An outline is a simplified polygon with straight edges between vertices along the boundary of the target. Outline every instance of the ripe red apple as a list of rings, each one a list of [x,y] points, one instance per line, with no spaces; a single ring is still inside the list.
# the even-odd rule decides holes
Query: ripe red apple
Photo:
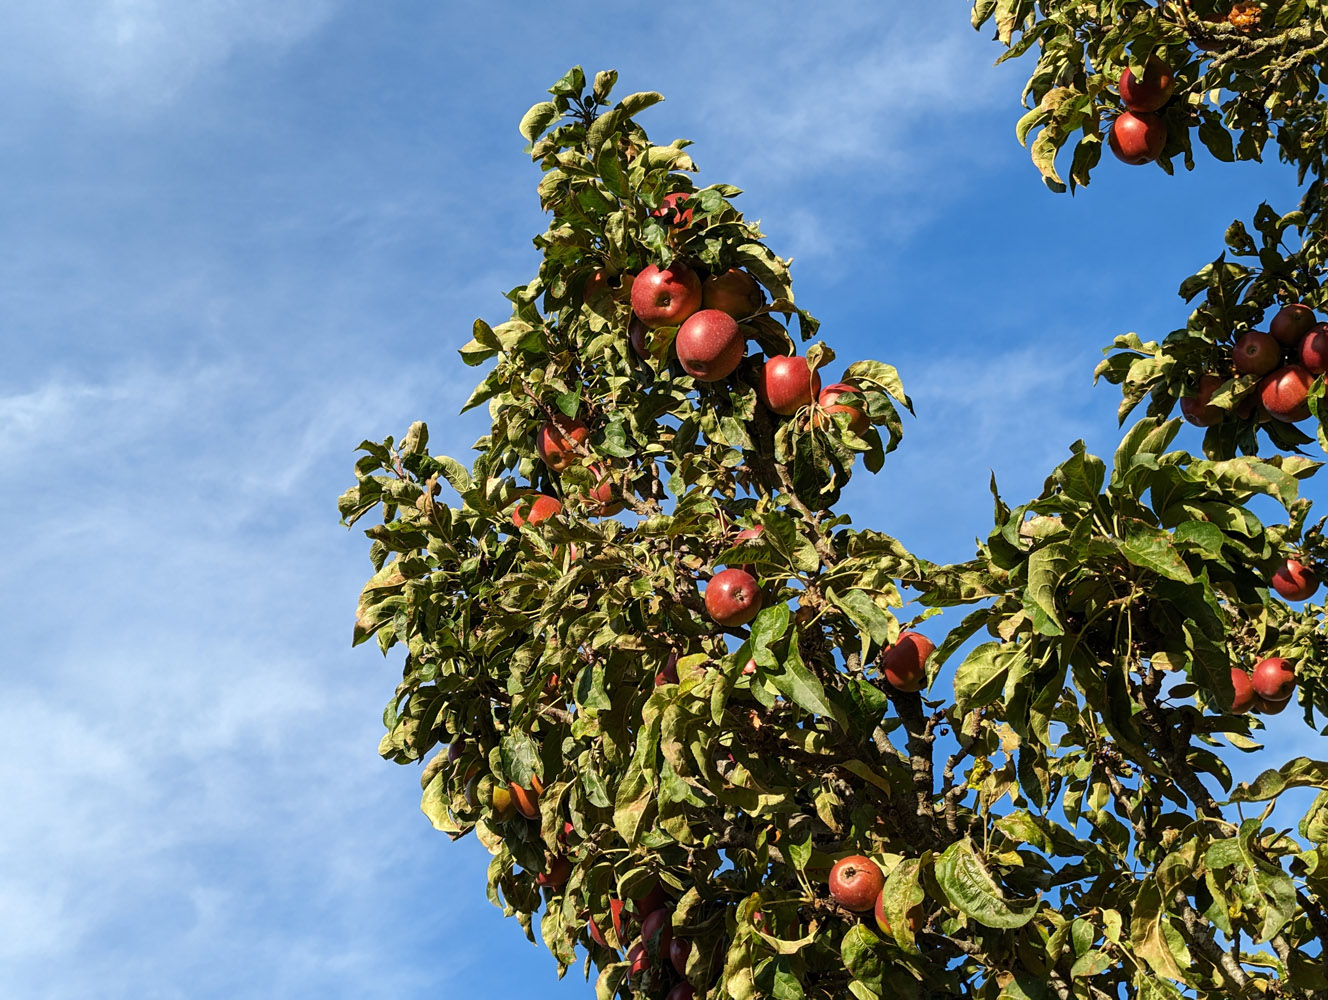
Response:
[[[537,433],[536,443],[538,454],[552,472],[560,473],[580,461],[582,454],[578,449],[589,438],[589,429],[583,421],[557,414],[552,421],[546,422]]]
[[[651,912],[642,919],[642,928],[641,933],[642,943],[647,944],[658,934],[657,953],[661,955],[667,955],[669,946],[673,938],[672,917],[672,910],[666,907],[662,907]]]
[[[642,918],[664,907],[670,900],[661,883],[656,883],[648,893],[633,900],[633,910],[638,918]]]
[[[631,962],[629,975],[633,976],[651,968],[651,961],[645,944],[641,942],[632,946],[627,953],[627,959]]]
[[[630,321],[628,330],[629,338],[629,343],[632,349],[640,358],[647,359],[651,357],[647,344],[649,329],[635,314]]]
[[[510,792],[518,810],[525,818],[533,820],[538,819],[540,815],[539,806],[539,797],[543,789],[540,779],[536,776],[532,775],[531,781],[533,786],[529,789],[523,788],[514,782],[509,783]]]
[[[915,692],[920,690],[925,680],[925,663],[935,648],[934,643],[924,635],[909,630],[901,633],[897,642],[886,650],[882,658],[882,671],[887,681],[896,689],[903,692]]]
[[[760,400],[767,408],[780,415],[791,416],[804,406],[810,405],[821,388],[821,381],[818,373],[812,371],[806,358],[794,355],[773,357],[766,362],[757,377],[756,388]]]
[[[1312,375],[1328,374],[1328,324],[1318,324],[1305,334],[1298,344],[1297,355],[1300,362]]]
[[[865,856],[853,855],[839,860],[832,867],[829,878],[829,889],[832,896],[840,905],[855,912],[867,912],[873,909],[884,885],[884,876],[875,862]]]
[[[1119,80],[1119,92],[1123,102],[1130,112],[1154,112],[1167,103],[1175,89],[1176,83],[1171,67],[1155,55],[1148,59],[1142,79],[1137,79],[1128,67],[1123,72]]]
[[[562,512],[562,505],[560,501],[553,497],[546,495],[536,495],[532,501],[527,497],[523,497],[512,513],[512,521],[518,528],[526,524],[537,525]],[[522,510],[527,511],[523,516]]]
[[[676,651],[670,653],[665,665],[656,675],[655,682],[656,687],[671,683],[674,684],[679,683],[679,677],[676,666],[678,657]]]
[[[1133,165],[1142,165],[1156,160],[1164,148],[1167,136],[1167,126],[1165,120],[1156,114],[1125,111],[1113,122],[1109,135],[1109,144],[1114,154],[1124,162]]]
[[[463,742],[459,740],[454,740],[448,745],[447,756],[448,763],[453,763],[460,758],[464,752],[465,746]]]
[[[757,539],[763,532],[763,525],[758,524],[749,528],[745,528],[736,535],[734,539],[734,544],[737,545],[749,540]],[[740,568],[749,575],[755,577],[756,573],[754,564],[743,564]]]
[[[1212,374],[1205,374],[1200,378],[1198,390],[1194,396],[1181,397],[1180,405],[1181,413],[1186,421],[1198,427],[1208,427],[1220,422],[1226,417],[1226,411],[1219,407],[1210,404],[1211,397],[1225,381],[1222,377]]]
[[[1245,714],[1255,705],[1256,699],[1251,677],[1242,667],[1232,667],[1231,672],[1231,678],[1234,695],[1231,710],[1235,714]]]
[[[1271,579],[1272,586],[1284,599],[1298,601],[1306,600],[1315,593],[1318,587],[1318,581],[1316,575],[1300,561],[1293,559],[1286,559],[1274,573]]]
[[[893,937],[893,931],[884,911],[883,891],[877,897],[874,909],[875,920],[882,933],[888,938]],[[922,925],[924,915],[920,905],[916,905],[907,911],[907,923],[915,936]]]
[[[593,515],[601,517],[610,516],[623,510],[626,505],[619,492],[618,486],[604,466],[597,464],[589,468],[596,481],[596,485],[588,491],[587,496],[593,506]]]
[[[652,212],[652,216],[661,219],[670,227],[682,230],[687,228],[691,225],[693,217],[693,208],[685,204],[693,195],[689,192],[673,192],[661,199],[660,207]],[[684,204],[683,209],[678,207],[680,203]]]
[[[598,268],[588,277],[583,287],[582,299],[585,303],[592,304],[609,297],[612,293],[610,276],[606,268]]]
[[[838,413],[845,413],[849,415],[849,429],[860,438],[871,426],[871,420],[867,413],[858,406],[853,406],[838,403],[840,396],[846,393],[861,393],[860,388],[850,382],[838,382],[830,385],[821,390],[817,399],[819,411],[814,417],[814,422],[817,427],[832,424],[834,415]]]
[[[1316,325],[1316,319],[1314,311],[1304,304],[1293,303],[1285,306],[1275,315],[1270,324],[1269,330],[1272,336],[1285,346],[1293,346]]]
[[[539,886],[558,889],[565,885],[572,871],[572,864],[565,856],[558,856],[549,859],[546,871],[538,873],[536,881]]]
[[[740,569],[727,568],[714,575],[707,586],[704,597],[706,610],[712,619],[722,626],[736,627],[748,624],[761,609],[762,595],[756,580],[749,574]]]
[[[1259,384],[1259,397],[1263,406],[1273,418],[1283,422],[1293,423],[1305,419],[1310,415],[1307,399],[1308,392],[1314,378],[1302,365],[1292,364],[1283,367],[1266,376]]]
[[[1291,699],[1287,699],[1282,701],[1270,701],[1256,696],[1256,709],[1259,714],[1268,715],[1273,715],[1281,713],[1290,703]]]
[[[633,312],[648,327],[652,329],[664,326],[677,326],[698,310],[701,303],[701,280],[691,268],[680,262],[674,262],[670,267],[662,269],[653,264],[641,269],[632,284],[631,301]]]
[[[752,657],[744,667],[742,673],[747,676],[754,675],[757,670],[757,666],[756,661]]]
[[[1266,702],[1284,702],[1290,698],[1296,686],[1296,679],[1292,665],[1288,660],[1280,657],[1271,657],[1260,661],[1253,670],[1252,683],[1255,694]]]
[[[688,982],[682,982],[675,985],[666,996],[665,1000],[695,1000],[696,995],[695,990]]]
[[[691,315],[682,325],[675,339],[674,346],[678,359],[685,371],[700,381],[713,382],[727,378],[735,370],[745,354],[746,339],[734,318],[721,310],[705,309]]]
[[[670,943],[668,950],[668,956],[671,963],[679,975],[685,975],[686,969],[686,963],[692,949],[691,941],[675,937]]]
[[[737,320],[749,319],[764,305],[764,295],[759,284],[748,272],[733,267],[724,272],[709,277],[703,282],[702,309],[719,309]]]
[[[1281,349],[1279,344],[1270,334],[1258,331],[1249,331],[1237,339],[1234,346],[1234,365],[1237,372],[1242,374],[1265,375],[1279,366],[1281,359]]]
[[[623,902],[617,899],[611,899],[609,902],[611,918],[615,932],[620,941],[624,938]],[[609,947],[606,939],[592,918],[588,923],[588,930],[592,939],[602,947]]]

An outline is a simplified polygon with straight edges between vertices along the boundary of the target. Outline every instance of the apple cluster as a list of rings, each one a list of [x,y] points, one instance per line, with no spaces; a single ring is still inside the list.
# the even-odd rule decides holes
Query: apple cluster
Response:
[[[1269,331],[1248,331],[1236,339],[1233,351],[1232,376],[1209,372],[1200,376],[1195,393],[1181,399],[1180,407],[1183,417],[1194,426],[1210,427],[1226,419],[1229,411],[1211,403],[1212,397],[1234,377],[1254,376],[1259,379],[1253,391],[1243,395],[1234,411],[1240,419],[1275,420],[1286,423],[1296,423],[1311,416],[1307,398],[1316,378],[1328,371],[1328,323],[1319,323],[1313,310],[1301,303],[1292,303],[1281,308],[1269,325]]]
[[[1119,159],[1131,165],[1143,165],[1155,160],[1161,155],[1167,139],[1168,127],[1161,110],[1171,98],[1176,88],[1176,80],[1170,66],[1157,56],[1150,56],[1142,78],[1137,78],[1127,66],[1118,82],[1119,95],[1126,108],[1113,122],[1108,137],[1109,147]]]

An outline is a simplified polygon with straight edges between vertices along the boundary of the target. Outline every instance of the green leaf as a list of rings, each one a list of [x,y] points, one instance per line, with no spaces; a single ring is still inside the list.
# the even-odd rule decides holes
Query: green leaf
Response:
[[[1046,636],[1064,635],[1064,628],[1059,619],[1055,603],[1055,590],[1072,564],[1073,550],[1067,542],[1054,542],[1035,549],[1028,559],[1028,582],[1023,595],[1023,604],[1031,619],[1035,631]]]
[[[936,880],[949,901],[962,912],[983,926],[1004,929],[1012,929],[1024,926],[1038,913],[1039,902],[1035,897],[1008,899],[977,854],[969,840],[953,842],[938,858],[935,867]]]
[[[533,141],[543,134],[558,116],[558,111],[553,102],[545,101],[533,105],[522,118],[519,125],[520,134],[529,141]]]
[[[1117,542],[1120,551],[1130,563],[1181,583],[1193,583],[1194,579],[1184,561],[1175,549],[1171,534],[1137,519],[1121,518],[1123,537]]]
[[[855,924],[845,933],[840,946],[840,950],[844,965],[854,978],[878,995],[882,992],[886,960],[879,939],[864,924]]]
[[[528,733],[513,731],[504,735],[499,743],[499,750],[504,776],[521,787],[528,789],[532,787],[532,779],[538,775],[540,763],[538,746]]]
[[[908,916],[909,911],[924,901],[926,895],[920,884],[921,858],[906,858],[894,867],[886,879],[881,894],[883,912],[897,944],[906,951],[917,954],[918,950]]]
[[[1231,803],[1264,801],[1276,798],[1288,789],[1301,787],[1328,788],[1328,762],[1318,761],[1303,757],[1297,757],[1280,768],[1267,770],[1262,773],[1252,782],[1238,784],[1230,799]]]
[[[848,721],[842,709],[828,699],[822,683],[803,662],[796,641],[791,641],[781,669],[768,671],[769,680],[785,697],[805,710],[814,714],[833,718],[841,727],[848,728]]]
[[[989,642],[980,645],[971,651],[957,669],[954,680],[954,688],[957,709],[962,713],[983,707],[995,701],[1003,691],[1012,656],[1022,655],[1017,649],[1007,653],[1002,643]]]

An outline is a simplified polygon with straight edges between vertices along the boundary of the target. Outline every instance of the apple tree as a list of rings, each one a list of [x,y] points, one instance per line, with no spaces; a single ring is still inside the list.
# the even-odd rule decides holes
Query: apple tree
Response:
[[[488,898],[549,949],[560,975],[581,961],[600,998],[1169,997],[1328,996],[1323,947],[1328,938],[1328,763],[1300,756],[1243,784],[1231,772],[1236,755],[1257,753],[1265,726],[1318,725],[1328,709],[1322,607],[1312,603],[1328,550],[1301,486],[1319,470],[1296,423],[1318,414],[1323,380],[1269,393],[1266,380],[1295,365],[1320,309],[1316,145],[1328,119],[1298,45],[1328,47],[1317,2],[1267,4],[1251,29],[1231,4],[981,0],[973,24],[993,24],[1012,55],[1038,50],[1021,132],[1052,187],[1083,186],[1098,163],[1103,116],[1124,114],[1122,91],[1140,108],[1143,149],[1119,143],[1127,163],[1190,155],[1189,127],[1221,158],[1258,156],[1269,137],[1313,179],[1298,213],[1255,215],[1257,240],[1233,226],[1225,255],[1182,286],[1200,305],[1182,330],[1157,343],[1118,338],[1100,372],[1125,391],[1122,420],[1147,397],[1149,409],[1105,459],[1074,443],[1035,499],[1011,507],[993,487],[994,523],[971,561],[939,566],[834,510],[852,475],[878,473],[903,439],[904,384],[887,362],[855,359],[829,380],[837,359],[793,289],[788,266],[738,208],[736,186],[698,183],[686,140],[654,145],[637,120],[661,95],[610,96],[618,75],[571,70],[520,121],[549,217],[538,274],[506,295],[509,317],[475,324],[461,361],[484,372],[465,409],[485,405],[491,421],[470,465],[432,451],[423,422],[397,440],[366,443],[339,511],[348,525],[367,517],[373,573],[359,600],[353,640],[404,651],[403,675],[384,712],[383,757],[421,766],[424,815],[452,839],[474,834],[489,851]],[[1242,360],[1238,340],[1294,302],[1273,339]],[[1184,415],[1209,427],[1202,458],[1175,447]],[[1078,133],[1066,183],[1056,155]]]

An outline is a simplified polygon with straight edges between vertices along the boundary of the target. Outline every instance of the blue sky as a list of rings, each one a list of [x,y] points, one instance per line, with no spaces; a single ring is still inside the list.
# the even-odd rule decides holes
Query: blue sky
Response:
[[[474,318],[503,319],[501,291],[524,281],[536,262],[529,238],[544,227],[515,122],[570,63],[621,71],[620,91],[661,90],[669,100],[642,117],[657,142],[688,136],[704,180],[736,183],[778,253],[793,257],[798,300],[820,317],[842,363],[867,356],[897,364],[920,412],[880,476],[856,479],[844,502],[859,524],[887,529],[931,559],[963,558],[990,523],[989,469],[1011,501],[1030,495],[1076,436],[1108,454],[1116,442],[1114,389],[1090,384],[1100,346],[1127,329],[1154,338],[1184,322],[1177,282],[1216,253],[1226,224],[1267,197],[1289,207],[1291,180],[1283,170],[1214,165],[1180,177],[1108,163],[1076,199],[1047,193],[1012,134],[1025,66],[990,68],[999,50],[968,28],[965,5],[909,2],[621,5],[566,3],[543,15],[534,4],[283,0],[14,0],[0,8],[0,185],[1,503],[7,556],[0,571],[7,639],[0,679],[0,982],[19,1000],[407,997],[588,997],[577,971],[555,984],[552,961],[483,899],[484,851],[472,840],[451,846],[418,812],[418,773],[377,759],[381,708],[398,676],[396,663],[348,646],[355,598],[368,571],[366,540],[336,525],[335,498],[350,482],[354,446],[424,420],[458,458],[481,431],[482,412],[455,417],[477,374],[456,359]],[[1315,739],[1286,714],[1275,747],[1315,752]]]

